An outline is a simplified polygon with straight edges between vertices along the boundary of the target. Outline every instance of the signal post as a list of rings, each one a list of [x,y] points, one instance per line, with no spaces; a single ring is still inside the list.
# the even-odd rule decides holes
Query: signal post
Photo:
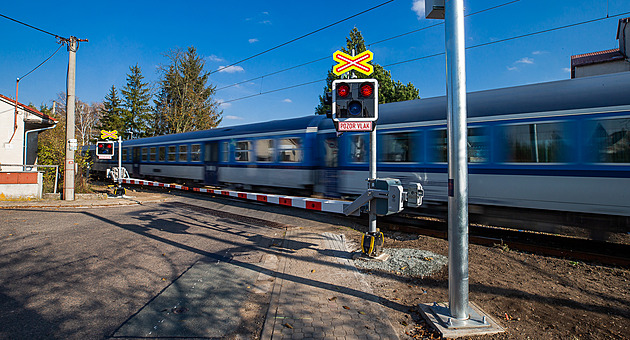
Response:
[[[329,98],[332,109],[329,117],[333,119],[337,133],[349,132],[370,131],[369,177],[367,179],[367,189],[362,195],[349,205],[344,208],[344,214],[349,215],[357,214],[361,211],[368,212],[369,216],[369,231],[362,236],[361,246],[362,254],[370,258],[387,259],[382,252],[384,237],[377,227],[377,217],[397,213],[403,210],[404,203],[416,207],[421,204],[423,193],[420,183],[411,183],[405,192],[399,179],[385,178],[381,179],[377,178],[377,153],[376,122],[378,118],[378,81],[374,79],[341,79],[332,81],[332,92]],[[334,74],[341,75],[349,71],[357,71],[368,75],[373,72],[373,66],[367,63],[373,59],[372,51],[366,51],[356,56],[351,56],[337,50],[333,55],[334,60],[340,63],[333,68]]]

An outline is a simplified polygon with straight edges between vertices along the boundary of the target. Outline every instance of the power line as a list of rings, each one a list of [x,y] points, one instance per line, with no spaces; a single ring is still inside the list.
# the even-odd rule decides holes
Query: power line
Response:
[[[325,60],[330,59],[330,55],[325,57],[319,58],[302,64],[283,69],[246,80],[235,83],[218,88],[216,91],[218,91],[232,87],[255,80],[277,74],[314,63]],[[407,32],[391,37],[378,41],[365,45],[370,46],[374,45],[391,40],[411,34],[419,32],[436,26],[443,25],[443,21],[439,23],[435,24],[418,29]],[[522,0],[514,0],[509,2],[481,10],[476,12],[470,13],[465,16],[466,17],[474,15],[495,9],[511,4],[521,1]]]
[[[326,78],[322,78],[324,79],[320,79],[304,83],[294,85],[282,88],[259,93],[247,96],[220,102],[223,103],[228,103],[237,101],[254,97],[271,93],[277,92],[294,88],[308,85],[326,80]]]
[[[259,56],[289,44],[326,29],[353,18],[383,6],[394,1],[395,0],[390,0],[353,15],[330,24],[311,32],[271,48],[264,51],[231,64],[220,68],[216,70],[209,73],[212,74],[223,70]]]
[[[411,34],[415,33],[444,24],[442,20],[441,22],[418,29],[414,30],[404,33],[388,38],[368,44],[367,46],[375,45],[384,42],[405,36]],[[475,12],[464,15],[467,17],[478,14],[495,9],[508,5],[521,1],[519,0],[514,0],[509,2],[501,4]]]
[[[49,60],[65,45],[61,44],[54,53],[33,69],[21,77],[18,78],[18,81],[21,80],[33,72]]]
[[[28,24],[13,18],[7,16],[2,14],[0,14],[0,16],[15,22],[26,26],[36,30],[55,37],[56,38],[61,39],[65,39],[60,36],[44,30]]]
[[[573,27],[617,17],[630,14],[630,11],[614,15],[598,18],[558,27],[534,32],[491,42],[466,47],[467,50],[470,49],[486,46],[536,35]],[[326,80],[325,78],[321,79],[277,89],[259,93],[222,102],[225,103],[233,102],[258,96],[303,86]],[[393,66],[434,57],[446,54],[443,52],[433,54],[384,65],[383,67]]]
[[[559,30],[578,26],[604,20],[611,18],[622,16],[630,14],[630,12],[625,12],[625,13],[588,20],[572,24],[557,27],[525,34],[508,38],[498,40],[494,41],[466,47],[466,50],[500,43],[518,39]],[[444,52],[434,54],[402,61],[385,65],[383,65],[384,67],[402,64],[415,61],[446,54]]]

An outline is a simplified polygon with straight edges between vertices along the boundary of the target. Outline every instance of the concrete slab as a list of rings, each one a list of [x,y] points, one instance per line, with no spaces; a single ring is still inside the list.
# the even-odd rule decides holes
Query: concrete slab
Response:
[[[204,262],[200,261],[195,264],[154,299],[150,302],[116,331],[113,337],[169,337],[190,338],[194,337],[215,338],[222,338],[233,332],[239,325],[241,318],[239,311],[247,299],[249,293],[255,286],[256,280],[260,273],[240,265],[228,262]]]
[[[496,321],[475,304],[471,302],[469,304],[471,318],[469,322],[452,321],[449,325],[448,303],[426,304],[420,304],[419,307],[426,321],[441,333],[444,338],[451,339],[468,336],[483,335],[501,333],[505,331]]]

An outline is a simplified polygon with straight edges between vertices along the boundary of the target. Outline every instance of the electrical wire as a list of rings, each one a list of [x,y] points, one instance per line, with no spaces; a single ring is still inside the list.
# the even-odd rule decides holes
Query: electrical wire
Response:
[[[222,103],[229,103],[237,101],[254,97],[267,94],[281,91],[299,87],[308,85],[327,80],[324,78],[304,83],[294,85],[282,88],[259,93],[247,96],[229,100],[225,101],[220,102]]]
[[[28,24],[13,18],[7,16],[2,14],[0,14],[0,16],[15,22],[26,26],[36,30],[55,37],[56,38],[61,39],[65,39],[60,36],[44,30]]]
[[[221,67],[217,70],[210,72],[210,74],[216,73],[241,63],[259,56],[279,48],[316,33],[331,27],[348,20],[383,6],[390,3],[395,0],[389,0],[387,1],[358,13],[325,26],[314,31],[308,33],[276,46],[256,54],[236,62],[226,66]]]
[[[330,56],[326,56],[302,64],[283,69],[277,71],[253,78],[221,87],[215,90],[218,91],[232,87],[255,80],[287,71],[304,66],[325,60],[330,59]],[[435,24],[418,29],[406,32],[401,34],[368,44],[365,46],[370,46],[398,38],[425,30],[431,28],[441,25],[443,25],[443,21],[439,23]],[[471,16],[502,7],[508,5],[521,1],[522,0],[514,0],[505,3],[465,15],[465,17]]]
[[[65,45],[61,44],[53,54],[51,55],[37,66],[33,69],[21,77],[17,78],[19,82],[21,80],[33,72],[49,60]]]
[[[630,12],[626,12],[615,15],[598,18],[584,21],[572,24],[557,27],[516,36],[485,43],[469,46],[465,48],[467,50],[476,48],[495,44],[528,37],[541,34],[559,30],[578,26],[608,19],[625,15],[630,14]],[[442,52],[430,55],[406,60],[394,63],[383,65],[385,67],[397,65],[429,58],[432,57],[443,55],[446,53]]]
[[[518,39],[559,30],[578,26],[604,20],[630,14],[630,11],[614,15],[588,20],[576,23],[530,33],[481,44],[466,47],[465,49],[471,49],[495,44]],[[250,98],[266,94],[277,92],[307,85],[327,80],[325,78],[317,80],[268,91],[256,94],[224,101],[221,103],[228,103]],[[442,52],[433,54],[384,65],[383,67],[393,66],[434,57],[442,55],[445,55],[445,52]]]

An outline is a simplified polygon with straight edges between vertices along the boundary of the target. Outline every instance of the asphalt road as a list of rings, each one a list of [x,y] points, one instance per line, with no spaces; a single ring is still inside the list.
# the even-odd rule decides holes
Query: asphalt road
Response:
[[[197,264],[246,257],[251,264],[261,261],[265,250],[283,236],[284,229],[268,227],[247,220],[239,221],[211,211],[197,211],[174,201],[129,206],[84,208],[44,208],[0,209],[0,339],[98,339],[112,337],[127,324],[157,297]],[[264,307],[265,296],[249,294],[243,302],[250,310],[237,325],[231,324],[231,333],[219,333],[221,337],[236,338],[260,331],[257,321]],[[175,314],[188,312],[186,308],[167,310]]]

